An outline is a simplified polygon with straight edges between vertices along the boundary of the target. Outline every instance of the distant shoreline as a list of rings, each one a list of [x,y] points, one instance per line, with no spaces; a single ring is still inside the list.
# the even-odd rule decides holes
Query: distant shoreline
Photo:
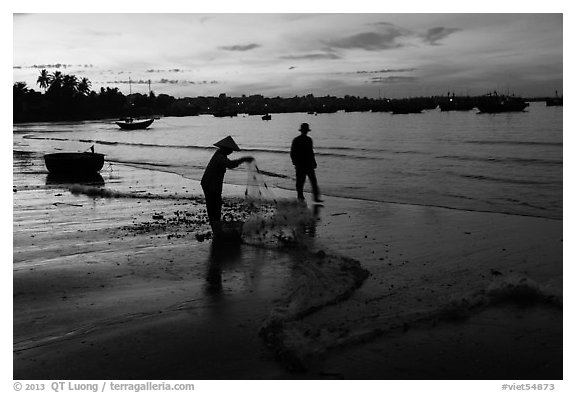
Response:
[[[137,93],[125,95],[117,88],[102,88],[97,92],[90,89],[91,82],[85,78],[80,81],[75,76],[60,73],[48,74],[43,69],[37,83],[45,90],[43,94],[28,87],[25,82],[17,82],[13,84],[13,120],[15,124],[31,122],[99,120],[108,118],[169,117],[182,117],[206,114],[218,117],[234,117],[240,114],[263,116],[263,120],[271,120],[269,114],[286,113],[307,113],[311,114],[334,113],[339,111],[352,112],[367,112],[418,113],[439,107],[444,111],[460,111],[482,106],[483,101],[497,99],[520,101],[527,103],[544,101],[548,102],[561,101],[563,97],[537,97],[525,98],[493,91],[479,96],[458,96],[449,91],[444,95],[397,98],[371,98],[347,95],[339,97],[329,95],[317,97],[312,94],[287,98],[279,97],[265,97],[259,94],[247,96],[231,97],[223,93],[218,96],[203,96],[178,98],[165,94],[156,95],[151,89],[148,95]]]

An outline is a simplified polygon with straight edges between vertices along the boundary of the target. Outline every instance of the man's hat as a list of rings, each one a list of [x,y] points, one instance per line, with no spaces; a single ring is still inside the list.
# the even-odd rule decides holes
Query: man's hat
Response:
[[[309,124],[307,123],[302,123],[300,127],[299,131],[305,131],[309,132],[310,130]]]
[[[234,151],[240,151],[240,149],[231,136],[227,136],[227,137],[213,144],[216,146],[222,148],[230,149]]]

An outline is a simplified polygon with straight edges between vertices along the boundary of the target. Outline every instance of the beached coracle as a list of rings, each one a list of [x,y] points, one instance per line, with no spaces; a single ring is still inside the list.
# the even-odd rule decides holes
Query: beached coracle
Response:
[[[104,154],[88,152],[67,152],[65,153],[53,153],[44,155],[45,165],[49,172],[55,174],[73,174],[84,175],[96,173],[102,169],[104,162]]]

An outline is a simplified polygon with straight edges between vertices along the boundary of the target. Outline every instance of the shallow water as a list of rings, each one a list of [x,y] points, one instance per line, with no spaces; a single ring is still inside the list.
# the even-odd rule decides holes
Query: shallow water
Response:
[[[275,115],[269,123],[253,117],[219,119],[206,116],[158,120],[150,130],[129,132],[118,130],[112,122],[18,125],[14,127],[15,219],[15,272],[37,267],[30,264],[36,255],[47,269],[51,263],[40,240],[49,241],[68,227],[78,231],[78,242],[71,243],[70,268],[89,250],[81,232],[88,228],[113,236],[111,228],[122,232],[122,238],[107,242],[95,241],[94,247],[107,244],[113,250],[126,248],[127,265],[132,267],[136,256],[160,262],[172,280],[172,260],[165,250],[150,243],[145,253],[123,238],[128,232],[143,242],[165,242],[197,247],[195,234],[208,228],[203,212],[189,229],[189,219],[179,220],[182,210],[200,201],[201,189],[187,178],[199,180],[213,150],[209,144],[229,133],[257,160],[262,182],[291,190],[273,192],[294,196],[292,172],[287,149],[299,123],[306,120],[312,125],[319,167],[318,172],[324,194],[348,197],[327,199],[326,206],[317,211],[294,204],[278,205],[272,215],[247,222],[249,264],[230,264],[220,270],[212,268],[212,261],[238,260],[238,255],[209,255],[199,260],[195,277],[181,277],[183,287],[191,283],[218,293],[224,288],[251,292],[256,283],[245,274],[255,262],[270,270],[279,260],[290,259],[275,278],[288,288],[285,294],[272,289],[257,293],[260,300],[270,293],[279,294],[273,306],[267,303],[273,325],[262,325],[278,348],[302,355],[349,343],[423,319],[434,319],[446,306],[456,304],[455,312],[465,311],[478,290],[507,288],[511,277],[521,277],[511,285],[537,298],[561,298],[562,201],[562,109],[534,105],[527,113],[495,115],[431,111],[420,115],[395,116],[377,113],[343,113],[315,116],[300,114]],[[42,152],[87,150],[94,142],[97,151],[107,154],[107,163],[96,185],[53,184],[42,163]],[[226,181],[246,186],[252,174],[247,167],[227,173]],[[346,261],[332,252],[357,259],[370,276],[355,275]],[[552,218],[548,219],[456,211],[476,210]],[[226,186],[225,196],[241,196],[243,187]],[[142,277],[161,285],[163,278],[152,270]],[[311,242],[304,242],[292,228],[299,223]],[[61,214],[59,208],[79,209],[73,220]],[[51,253],[62,260],[62,244],[56,241]],[[114,263],[102,270],[119,281]],[[289,250],[285,253],[265,253],[267,248]],[[154,227],[156,213],[167,220]],[[266,231],[253,231],[266,219]],[[441,205],[455,210],[410,205]],[[175,289],[171,280],[164,288],[169,291]],[[118,163],[147,168],[141,171]],[[403,203],[398,205],[358,199]],[[495,284],[504,277],[504,287]],[[167,176],[166,171],[184,176]],[[98,294],[110,291],[97,289]]]
[[[158,119],[148,130],[122,131],[111,121],[14,125],[14,149],[45,153],[59,151],[85,151],[94,143],[96,151],[106,154],[107,163],[129,163],[162,171],[174,172],[191,179],[199,180],[212,153],[212,143],[227,135],[232,135],[244,151],[230,157],[248,154],[256,157],[267,184],[290,190],[294,189],[294,171],[288,154],[291,141],[301,122],[310,122],[318,164],[317,174],[323,194],[379,201],[449,207],[454,209],[487,211],[562,219],[562,168],[563,162],[562,107],[547,107],[542,103],[532,103],[524,113],[479,114],[474,111],[454,112],[428,111],[422,114],[394,115],[387,113],[342,113],[313,115],[303,114],[274,114],[271,121],[262,121],[259,116],[242,116],[231,118],[216,118],[209,116]],[[227,173],[226,181],[235,184],[246,185],[247,171],[241,168]]]

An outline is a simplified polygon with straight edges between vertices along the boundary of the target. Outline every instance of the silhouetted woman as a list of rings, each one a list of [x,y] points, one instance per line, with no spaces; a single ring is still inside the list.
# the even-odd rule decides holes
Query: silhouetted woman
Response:
[[[249,162],[253,161],[253,157],[246,156],[235,160],[231,160],[227,157],[234,151],[240,151],[240,149],[231,136],[229,136],[213,144],[219,148],[212,157],[206,168],[201,181],[201,185],[205,195],[207,211],[210,224],[214,233],[218,232],[220,228],[222,201],[222,192],[224,176],[227,169],[235,168],[245,162]]]

